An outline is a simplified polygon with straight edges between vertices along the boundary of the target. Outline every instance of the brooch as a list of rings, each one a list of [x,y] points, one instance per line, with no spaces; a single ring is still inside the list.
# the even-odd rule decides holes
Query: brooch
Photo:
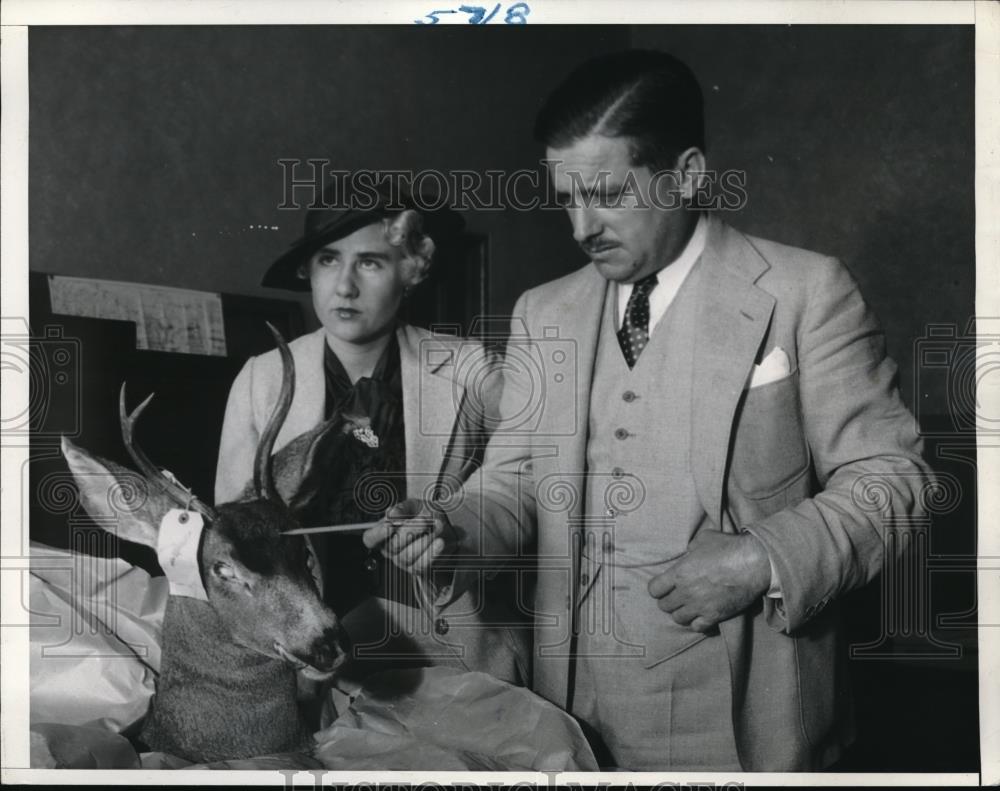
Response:
[[[369,426],[365,426],[357,428],[352,432],[354,437],[365,445],[370,448],[379,448],[379,439]]]

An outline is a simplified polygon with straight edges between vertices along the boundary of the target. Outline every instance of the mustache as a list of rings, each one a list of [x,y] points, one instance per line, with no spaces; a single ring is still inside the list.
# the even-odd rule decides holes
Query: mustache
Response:
[[[585,241],[580,245],[584,252],[588,254],[599,252],[618,247],[620,246],[618,243],[608,240],[597,239],[599,240]]]

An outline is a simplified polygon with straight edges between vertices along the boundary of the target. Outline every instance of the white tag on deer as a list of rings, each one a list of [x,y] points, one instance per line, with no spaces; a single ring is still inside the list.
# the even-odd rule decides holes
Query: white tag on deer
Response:
[[[157,552],[159,563],[166,575],[171,595],[184,596],[208,601],[200,575],[198,556],[198,551],[203,525],[203,518],[199,513],[182,509],[171,509],[162,519],[158,535]]]

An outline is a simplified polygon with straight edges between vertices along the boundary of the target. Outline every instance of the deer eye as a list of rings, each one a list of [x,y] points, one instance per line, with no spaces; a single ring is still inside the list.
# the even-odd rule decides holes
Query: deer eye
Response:
[[[234,571],[228,564],[221,562],[214,563],[213,570],[214,574],[224,581],[230,581],[234,580],[236,576]]]

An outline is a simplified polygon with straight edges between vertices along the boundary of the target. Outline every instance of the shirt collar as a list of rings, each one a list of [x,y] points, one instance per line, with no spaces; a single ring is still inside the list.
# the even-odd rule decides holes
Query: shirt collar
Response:
[[[670,303],[688,274],[703,252],[707,242],[709,224],[708,215],[703,213],[699,218],[693,233],[679,256],[656,273],[657,288],[652,291],[650,298],[650,330],[655,325]],[[633,283],[618,283],[617,288],[617,326],[621,326],[628,300],[633,290]]]

